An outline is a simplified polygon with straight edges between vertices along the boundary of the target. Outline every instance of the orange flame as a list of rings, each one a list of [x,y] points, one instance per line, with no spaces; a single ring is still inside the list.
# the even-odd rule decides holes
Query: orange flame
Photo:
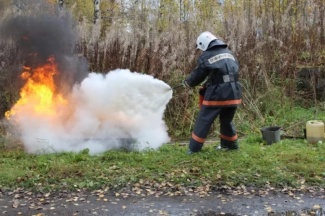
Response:
[[[21,79],[27,80],[25,85],[22,88],[20,92],[20,98],[11,110],[5,113],[6,118],[9,119],[13,116],[22,111],[30,112],[30,111],[34,112],[30,114],[53,116],[57,113],[57,109],[59,105],[63,105],[67,103],[66,99],[62,95],[57,93],[55,84],[54,79],[54,75],[58,74],[57,66],[55,62],[54,58],[49,58],[45,65],[38,67],[34,69],[27,67],[23,67],[23,71],[21,75]]]

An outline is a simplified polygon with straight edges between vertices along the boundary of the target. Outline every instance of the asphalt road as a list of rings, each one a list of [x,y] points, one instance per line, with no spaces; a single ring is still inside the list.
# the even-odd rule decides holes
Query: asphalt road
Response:
[[[273,191],[263,194],[245,195],[241,194],[237,195],[231,195],[221,192],[211,192],[203,197],[195,195],[168,196],[164,195],[158,197],[154,196],[133,196],[123,197],[123,194],[117,194],[86,192],[72,193],[64,192],[56,194],[34,194],[20,190],[13,192],[4,192],[0,193],[0,215],[20,215],[33,216],[58,215],[63,216],[67,215],[72,216],[101,215],[106,216],[135,215],[148,216],[173,215],[177,216],[200,215],[226,215],[230,216],[239,215],[250,215],[254,216],[273,215],[310,215],[323,216],[325,207],[325,194],[321,193],[298,193],[294,194],[290,193],[284,193]]]

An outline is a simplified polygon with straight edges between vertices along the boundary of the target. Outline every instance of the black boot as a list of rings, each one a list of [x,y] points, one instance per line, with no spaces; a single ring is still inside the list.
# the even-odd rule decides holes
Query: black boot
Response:
[[[238,150],[239,146],[238,147],[238,143],[237,139],[236,141],[230,141],[221,139],[221,144],[218,146],[217,146],[216,150]]]

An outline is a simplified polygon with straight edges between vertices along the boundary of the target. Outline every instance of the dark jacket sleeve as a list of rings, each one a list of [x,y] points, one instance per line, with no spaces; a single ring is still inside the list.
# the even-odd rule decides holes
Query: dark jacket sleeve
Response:
[[[200,57],[197,62],[197,66],[185,80],[187,84],[191,87],[194,87],[198,85],[204,81],[208,75],[209,74],[207,70],[205,68],[204,62],[202,58]]]

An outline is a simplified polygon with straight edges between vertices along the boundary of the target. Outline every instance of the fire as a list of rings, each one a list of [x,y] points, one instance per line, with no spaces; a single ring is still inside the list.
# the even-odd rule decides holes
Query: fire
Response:
[[[57,112],[58,107],[67,103],[66,99],[60,94],[56,90],[56,86],[54,80],[55,75],[59,74],[55,61],[53,57],[50,57],[44,65],[36,68],[24,67],[21,76],[22,79],[26,80],[25,84],[22,88],[20,92],[20,98],[11,110],[5,113],[6,118],[9,119],[14,116],[20,112],[33,112],[29,114],[45,116],[54,116]]]

